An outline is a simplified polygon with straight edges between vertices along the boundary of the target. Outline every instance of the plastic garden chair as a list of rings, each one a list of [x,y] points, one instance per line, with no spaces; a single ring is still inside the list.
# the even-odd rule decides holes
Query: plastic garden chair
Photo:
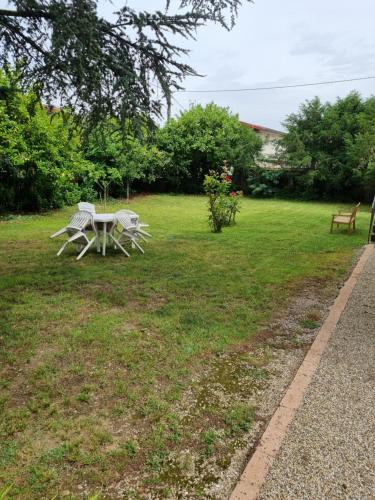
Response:
[[[95,205],[87,202],[79,202],[77,205],[79,210],[82,211],[90,212],[90,213],[94,214],[96,213],[96,209]]]
[[[121,245],[121,240],[124,238],[130,240],[133,248],[136,247],[140,252],[144,254],[144,251],[137,241],[139,237],[137,226],[137,223],[134,219],[134,215],[121,210],[121,211],[116,212],[114,219],[114,225],[112,231],[110,235],[116,246],[114,247],[119,246],[125,254],[129,256],[129,255]],[[118,234],[115,236],[116,229]]]
[[[84,211],[79,211],[73,215],[68,225],[50,237],[52,238],[57,236],[66,232],[68,236],[68,238],[57,253],[57,257],[61,254],[69,243],[73,243],[79,246],[79,248],[83,247],[77,258],[78,261],[87,251],[90,247],[98,238],[98,234],[95,226],[93,222],[92,213]],[[94,237],[90,240],[86,234],[86,229],[90,226],[94,232]]]
[[[94,204],[87,202],[79,202],[77,205],[79,210],[88,212],[94,215],[96,214],[96,208]],[[100,240],[98,237],[97,242],[97,249],[99,253],[100,251]],[[94,228],[90,226],[85,229],[90,231],[94,230]]]
[[[133,230],[140,237],[145,241],[147,241],[146,238],[147,237],[151,238],[151,234],[150,234],[142,229],[145,227],[149,227],[149,224],[146,224],[141,221],[140,220],[139,215],[132,211],[124,209],[122,209],[115,213],[117,214],[114,215],[121,214],[129,215],[132,223],[136,226]]]

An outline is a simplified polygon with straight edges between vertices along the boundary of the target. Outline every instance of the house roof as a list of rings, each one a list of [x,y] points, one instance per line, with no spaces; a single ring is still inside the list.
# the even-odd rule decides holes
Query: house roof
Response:
[[[274,129],[246,122],[240,120],[240,123],[246,127],[252,129],[256,132],[258,133],[261,132],[268,132],[284,135],[284,132]]]
[[[52,104],[42,104],[43,108],[50,114],[57,113],[61,111],[61,108]]]

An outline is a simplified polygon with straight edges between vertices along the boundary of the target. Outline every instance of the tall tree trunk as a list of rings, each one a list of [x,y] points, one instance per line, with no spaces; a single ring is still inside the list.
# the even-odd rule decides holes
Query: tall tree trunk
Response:
[[[105,186],[104,189],[104,210],[106,210],[107,202],[108,190],[108,186]]]
[[[129,201],[130,195],[130,185],[129,180],[127,177],[126,185],[127,201],[128,205],[130,201],[130,199]]]

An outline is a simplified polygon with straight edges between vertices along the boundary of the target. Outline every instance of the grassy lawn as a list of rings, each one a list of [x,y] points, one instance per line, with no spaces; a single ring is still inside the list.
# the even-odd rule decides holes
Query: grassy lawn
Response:
[[[192,496],[198,497],[204,485],[188,483],[192,468],[230,456],[239,435],[249,429],[257,409],[247,403],[246,393],[250,386],[242,391],[231,382],[236,375],[219,365],[222,353],[238,349],[246,363],[247,376],[255,385],[267,375],[268,350],[256,358],[250,349],[259,331],[308,281],[337,282],[350,266],[355,250],[366,242],[369,213],[362,211],[359,216],[357,232],[349,237],[342,229],[329,235],[330,215],[340,206],[327,204],[244,199],[236,226],[215,235],[208,231],[205,198],[164,195],[138,198],[129,205],[149,224],[153,238],[145,247],[145,256],[134,252],[129,259],[110,248],[105,258],[92,251],[77,263],[74,247],[67,249],[59,259],[55,255],[60,243],[47,237],[64,225],[75,208],[0,222],[0,397],[1,411],[0,434],[0,485],[13,484],[11,494],[18,498],[80,498],[101,492],[102,498],[143,498],[147,492],[154,491],[160,497],[170,495],[176,482],[185,482]],[[209,369],[225,389],[239,392],[238,397],[229,404],[223,404],[202,389]],[[109,211],[115,211],[125,203],[110,204]]]

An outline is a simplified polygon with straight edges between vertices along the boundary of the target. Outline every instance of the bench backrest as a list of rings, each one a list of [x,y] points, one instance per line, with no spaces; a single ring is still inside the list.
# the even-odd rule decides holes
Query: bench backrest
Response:
[[[362,203],[358,203],[353,209],[351,215],[351,220],[355,219],[357,214],[359,210],[360,204]]]

